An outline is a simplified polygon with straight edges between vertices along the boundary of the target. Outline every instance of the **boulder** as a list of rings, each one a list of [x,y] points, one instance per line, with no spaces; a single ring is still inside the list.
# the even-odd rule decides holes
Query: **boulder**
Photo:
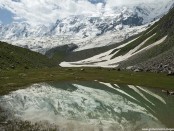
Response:
[[[174,71],[169,70],[167,75],[170,76],[174,76]]]
[[[142,69],[135,69],[134,72],[142,72]]]
[[[126,67],[126,70],[132,70],[133,68],[133,66],[130,66]]]
[[[10,66],[11,69],[15,69],[15,66],[13,65]]]
[[[83,69],[82,67],[81,71],[85,71],[84,67]]]

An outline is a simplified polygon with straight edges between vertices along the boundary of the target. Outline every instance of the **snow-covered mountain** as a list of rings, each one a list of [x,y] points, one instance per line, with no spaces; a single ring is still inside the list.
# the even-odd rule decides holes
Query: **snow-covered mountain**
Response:
[[[68,62],[61,62],[60,66],[65,67],[103,67],[127,69],[137,71],[141,71],[164,72],[169,72],[170,76],[174,70],[174,21],[174,8],[172,8],[168,13],[157,22],[151,26],[145,31],[136,36],[131,38],[120,45],[118,47],[118,44],[114,44],[105,50],[101,52],[85,57],[81,57],[81,56],[85,51],[81,51],[81,54],[79,52],[75,52],[71,53],[71,59],[64,61],[70,61]],[[77,60],[71,60],[73,59],[72,54],[75,53],[74,57],[76,57],[80,56]],[[87,51],[93,53],[91,52],[95,49],[91,49]],[[101,47],[102,49],[107,48],[105,47]]]
[[[110,10],[106,10],[106,8],[102,8],[99,12],[94,13],[93,15],[89,14],[81,15],[71,15],[65,18],[59,19],[53,24],[47,25],[49,26],[41,25],[33,26],[27,23],[23,22],[13,23],[9,25],[0,25],[0,40],[8,42],[12,44],[29,48],[36,51],[43,52],[48,49],[61,45],[73,43],[79,46],[78,50],[100,46],[104,46],[113,43],[122,41],[127,38],[142,31],[147,28],[148,24],[164,15],[173,5],[174,1],[172,0],[164,5],[159,4],[161,3],[147,4],[142,4],[122,6],[115,7]],[[105,1],[103,0],[90,1],[95,4],[100,2],[105,3]]]

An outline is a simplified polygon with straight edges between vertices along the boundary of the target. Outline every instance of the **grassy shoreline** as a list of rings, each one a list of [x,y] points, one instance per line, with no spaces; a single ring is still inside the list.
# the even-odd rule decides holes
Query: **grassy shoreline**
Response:
[[[174,77],[170,76],[168,76],[164,73],[160,73],[140,72],[118,71],[110,69],[90,68],[84,68],[84,71],[81,71],[81,68],[49,68],[45,69],[39,69],[17,70],[1,71],[0,74],[0,95],[4,95],[9,93],[9,92],[24,88],[34,83],[47,82],[53,82],[70,81],[74,82],[81,81],[92,81],[96,80],[109,83],[121,84],[134,85],[143,86],[147,87],[163,89],[174,90]]]

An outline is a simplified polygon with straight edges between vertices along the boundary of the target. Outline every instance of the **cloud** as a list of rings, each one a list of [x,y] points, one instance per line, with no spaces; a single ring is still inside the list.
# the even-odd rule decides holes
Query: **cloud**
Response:
[[[98,6],[95,4],[90,3],[89,1],[81,0],[80,1],[74,0],[1,0],[0,2],[0,6],[1,8],[5,8],[16,14],[16,17],[13,19],[23,19],[33,24],[46,23],[50,23],[54,22],[59,18],[66,17],[70,15],[91,14],[90,13],[98,12]]]
[[[20,21],[20,20],[25,21],[33,25],[43,24],[47,24],[54,23],[58,18],[62,18],[66,17],[70,15],[93,15],[100,14],[101,12],[102,7],[104,7],[106,11],[116,6],[125,5],[135,4],[142,3],[143,0],[97,0],[93,0],[94,2],[95,4],[92,3],[91,0],[0,0],[0,8],[4,8],[9,10],[13,13],[15,14],[14,19]],[[146,0],[146,2],[154,2],[155,0],[150,0]],[[100,3],[100,1],[102,2],[103,1],[107,3],[103,4],[105,3]],[[165,1],[163,0],[157,0],[155,1]],[[168,1],[168,0],[164,0],[166,1]]]
[[[144,0],[146,1],[142,0],[107,0],[107,4],[110,6],[114,6],[127,5],[132,5],[141,4],[145,3],[143,4],[148,3],[157,3],[158,4],[160,2],[165,3],[163,2],[167,2],[170,0]]]

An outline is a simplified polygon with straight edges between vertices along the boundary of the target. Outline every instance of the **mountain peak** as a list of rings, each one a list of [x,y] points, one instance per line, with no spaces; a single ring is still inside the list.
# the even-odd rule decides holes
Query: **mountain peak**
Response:
[[[0,40],[5,41],[20,46],[27,46],[31,49],[37,51],[41,49],[47,50],[56,46],[73,43],[78,45],[79,49],[90,48],[100,46],[102,42],[104,47],[104,45],[112,44],[116,40],[115,42],[119,42],[131,36],[140,32],[149,24],[153,21],[160,18],[162,16],[167,13],[169,9],[173,6],[174,2],[170,1],[164,5],[154,4],[136,4],[117,6],[108,7],[108,1],[100,0],[91,0],[92,4],[102,3],[106,3],[103,8],[101,8],[95,12],[91,13],[91,9],[87,10],[90,12],[82,13],[74,13],[63,18],[59,17],[55,18],[54,22],[46,24],[41,24],[33,25],[28,23],[28,21],[22,22],[14,22],[8,25],[1,25]],[[78,1],[74,1],[74,5]],[[90,3],[86,4],[86,7]],[[90,43],[94,43],[89,46]],[[108,39],[108,41],[104,40]],[[55,40],[51,39],[54,38]],[[96,5],[93,6],[96,7]]]

